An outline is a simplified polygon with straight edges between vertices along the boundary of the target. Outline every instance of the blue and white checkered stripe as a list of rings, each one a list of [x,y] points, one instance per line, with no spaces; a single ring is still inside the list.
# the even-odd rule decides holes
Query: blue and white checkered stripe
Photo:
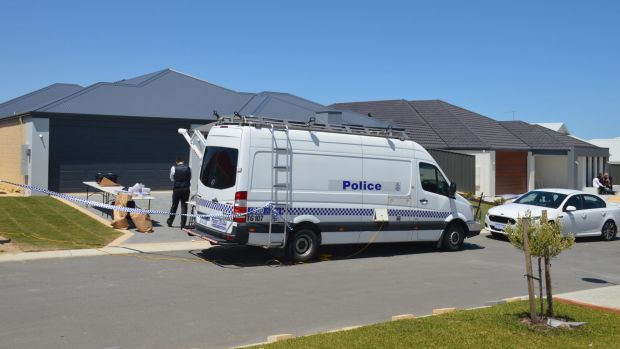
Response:
[[[217,203],[210,200],[202,199],[204,198],[199,198],[196,203],[200,206],[215,210],[220,211],[226,214],[232,214],[233,212],[233,206],[231,205],[221,203]]]
[[[388,209],[388,215],[391,216],[412,217],[417,218],[424,218],[445,219],[452,213],[448,211],[422,210],[416,209],[411,210],[405,209]]]
[[[288,214],[291,216],[307,215],[318,216],[357,216],[372,217],[374,214],[374,209],[362,208],[312,208],[294,207],[289,209]],[[452,212],[428,210],[410,209],[388,209],[388,215],[392,217],[398,216],[405,217],[425,218],[444,219],[448,217]],[[273,210],[280,215],[284,214],[283,208],[278,207]],[[265,207],[262,214],[269,215],[269,207]],[[256,212],[261,210],[263,208],[252,208],[249,210]]]

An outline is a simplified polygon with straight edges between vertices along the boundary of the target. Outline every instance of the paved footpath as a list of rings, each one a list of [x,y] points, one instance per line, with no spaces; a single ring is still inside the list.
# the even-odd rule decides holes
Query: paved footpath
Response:
[[[620,315],[620,285],[612,286],[566,293],[555,296],[556,299],[562,302],[583,305],[591,308],[614,312]]]
[[[523,274],[523,256],[506,241],[479,236],[467,241],[463,251],[452,253],[436,252],[432,246],[424,244],[375,245],[354,258],[281,267],[262,249],[245,247],[231,248],[219,247],[186,251],[35,260],[0,263],[0,348],[222,348],[264,341],[269,334],[290,333],[299,336],[350,326],[388,321],[392,315],[410,313],[417,315],[430,314],[434,308],[454,307],[466,308],[484,305],[490,301],[527,294]],[[558,294],[620,284],[620,239],[609,243],[586,238],[553,262],[553,286]],[[359,245],[324,249],[338,258],[355,253]],[[617,288],[606,287],[614,293]]]

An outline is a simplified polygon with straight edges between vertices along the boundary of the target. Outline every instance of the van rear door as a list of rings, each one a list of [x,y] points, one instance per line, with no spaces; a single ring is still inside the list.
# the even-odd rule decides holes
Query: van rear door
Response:
[[[206,218],[198,217],[196,222],[200,225],[222,233],[231,234],[233,222],[231,218],[237,189],[237,168],[239,157],[239,148],[241,131],[238,137],[220,137],[210,134],[204,155],[200,173],[199,193],[200,197],[198,204],[198,210],[199,214],[215,215],[221,217],[216,217]]]

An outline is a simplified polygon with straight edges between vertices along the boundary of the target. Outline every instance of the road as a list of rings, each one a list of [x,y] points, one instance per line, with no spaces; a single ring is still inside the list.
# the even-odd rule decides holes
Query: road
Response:
[[[270,334],[287,333],[302,335],[347,326],[387,321],[391,315],[406,313],[427,314],[437,307],[470,307],[483,305],[488,301],[527,294],[523,272],[523,256],[507,242],[482,235],[466,241],[465,249],[457,253],[436,252],[432,246],[423,244],[375,245],[352,258],[340,259],[355,252],[360,246],[333,247],[324,251],[333,254],[334,260],[281,267],[269,262],[270,256],[260,249],[216,247],[203,251],[127,256],[103,256],[7,263],[0,264],[0,348],[222,348],[262,341]],[[620,283],[620,239],[609,243],[588,239],[580,241],[553,263],[554,293],[566,292]],[[220,260],[222,267],[204,260]]]

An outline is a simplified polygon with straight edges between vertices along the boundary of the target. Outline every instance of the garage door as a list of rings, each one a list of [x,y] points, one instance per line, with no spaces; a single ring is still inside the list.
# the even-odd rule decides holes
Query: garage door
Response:
[[[96,172],[113,172],[118,174],[120,183],[125,186],[130,186],[140,182],[153,189],[170,189],[169,171],[177,155],[187,157],[189,149],[184,139],[177,132],[179,127],[189,128],[190,121],[184,120],[128,119],[94,117],[58,118],[52,117],[50,121],[50,189],[62,192],[77,192],[84,191],[85,187],[81,182],[95,180]]]
[[[496,195],[507,194],[519,194],[527,192],[527,152],[503,152],[497,151],[496,154],[495,164],[496,176]]]

